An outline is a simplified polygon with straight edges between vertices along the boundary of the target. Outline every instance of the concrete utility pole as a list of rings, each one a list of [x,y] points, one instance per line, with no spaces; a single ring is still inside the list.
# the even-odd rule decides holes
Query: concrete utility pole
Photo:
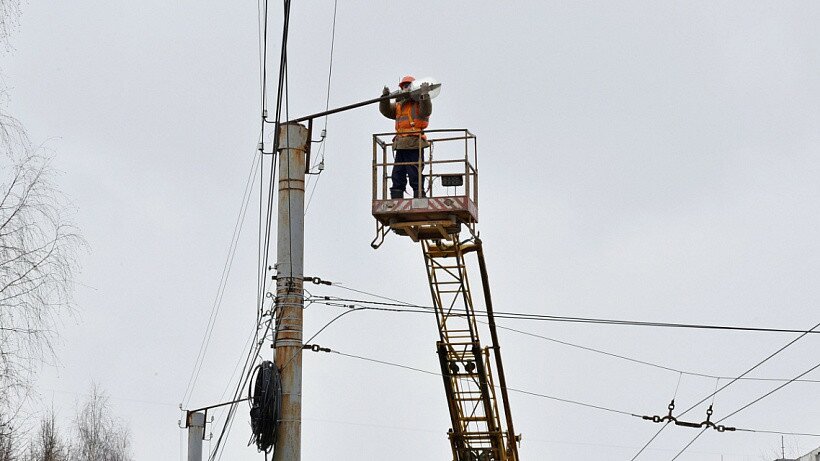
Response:
[[[187,456],[188,461],[202,461],[202,451],[205,428],[205,414],[202,412],[194,412],[187,415],[186,425],[188,428],[188,447]]]
[[[303,287],[304,223],[304,199],[306,160],[305,148],[308,141],[308,131],[304,126],[294,123],[280,125],[279,137],[278,220],[277,258],[277,280],[275,305],[276,330],[274,363],[281,374],[282,396],[280,421],[277,429],[273,461],[301,461],[301,418],[303,315],[304,295]]]

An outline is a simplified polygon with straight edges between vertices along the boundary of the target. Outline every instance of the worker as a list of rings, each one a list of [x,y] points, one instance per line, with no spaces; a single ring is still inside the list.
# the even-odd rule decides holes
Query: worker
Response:
[[[390,119],[395,119],[395,130],[397,134],[394,138],[393,148],[395,156],[394,164],[391,175],[392,185],[390,189],[392,199],[402,199],[408,179],[415,197],[425,197],[423,180],[420,176],[420,165],[423,169],[424,158],[423,151],[429,144],[423,131],[428,125],[428,120],[432,110],[432,105],[429,94],[429,85],[426,81],[420,85],[420,89],[411,96],[411,85],[415,78],[409,75],[402,78],[399,85],[401,91],[394,104],[389,100],[382,100],[379,107],[381,114]],[[385,85],[382,95],[390,95],[390,90]]]

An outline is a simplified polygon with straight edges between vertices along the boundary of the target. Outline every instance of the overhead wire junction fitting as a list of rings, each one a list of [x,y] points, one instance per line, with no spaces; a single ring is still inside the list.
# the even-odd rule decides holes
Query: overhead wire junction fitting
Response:
[[[672,413],[675,407],[675,400],[673,399],[668,406],[668,414],[662,417],[658,415],[650,416],[641,416],[642,419],[651,421],[655,423],[667,422],[666,423],[671,422],[678,426],[693,428],[712,428],[719,432],[732,431],[738,430],[734,427],[722,425],[717,425],[710,420],[713,413],[713,408],[711,404],[706,412],[707,417],[705,421],[699,423],[695,422],[690,422],[679,420],[672,415]]]

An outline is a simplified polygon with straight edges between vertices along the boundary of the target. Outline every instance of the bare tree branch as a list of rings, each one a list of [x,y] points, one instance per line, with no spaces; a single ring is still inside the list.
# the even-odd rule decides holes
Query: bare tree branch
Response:
[[[27,387],[36,368],[33,364],[53,357],[53,342],[56,337],[55,319],[63,312],[71,312],[73,305],[72,290],[77,269],[76,251],[85,244],[65,215],[65,210],[71,210],[70,202],[52,184],[53,171],[50,157],[32,145],[25,131],[18,121],[0,110],[0,229],[0,407]],[[0,0],[0,18],[6,13],[7,0]],[[3,31],[0,22],[0,42]]]
[[[69,461],[69,451],[68,447],[59,435],[56,424],[54,413],[52,409],[41,421],[39,430],[29,445],[29,451],[27,461]]]
[[[131,461],[130,448],[130,435],[128,429],[119,419],[112,416],[107,397],[97,385],[93,385],[89,398],[78,412],[75,419],[75,428],[77,432],[71,456],[71,461]]]
[[[11,47],[9,40],[10,37],[18,25],[20,13],[20,0],[0,0],[0,44],[8,51]]]

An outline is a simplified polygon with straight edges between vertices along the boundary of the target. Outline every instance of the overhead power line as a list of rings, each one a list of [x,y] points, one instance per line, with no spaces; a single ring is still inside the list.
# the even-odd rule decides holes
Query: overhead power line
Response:
[[[258,347],[249,349],[232,401],[236,401],[249,380],[260,350],[271,327],[272,318],[267,321],[264,333],[260,337],[258,334],[264,318],[264,294],[267,289],[266,284],[270,247],[272,215],[277,162],[275,157],[276,149],[279,143],[279,134],[283,97],[287,109],[286,71],[287,67],[287,44],[290,15],[290,0],[284,0],[284,18],[279,66],[279,74],[276,99],[273,151],[274,155],[271,161],[269,178],[271,185],[268,193],[265,213],[263,215],[262,188],[260,183],[260,227],[264,221],[265,230],[259,253],[258,265],[257,320],[257,333],[254,338]],[[268,0],[262,0],[263,4],[260,9],[262,29],[261,66],[262,134],[259,151],[261,158],[264,153],[264,130],[267,114],[267,50]],[[232,426],[237,406],[235,402],[230,407],[216,444],[210,452],[209,461],[220,460],[225,449],[223,444]],[[264,169],[264,162],[260,162],[261,169]]]
[[[508,387],[509,391],[540,398],[603,411],[627,416],[641,418],[638,414],[591,403],[559,397],[537,392]],[[402,369],[432,376],[441,377],[440,373],[402,364],[395,362],[371,358],[359,355],[342,352],[334,349],[313,345],[311,350],[324,352],[368,362]],[[820,434],[816,433],[794,432],[738,428],[735,430],[745,432],[790,435],[795,436],[820,437]],[[306,344],[305,349],[311,349],[311,345]],[[819,363],[816,368],[820,368]]]
[[[721,380],[729,380],[733,379],[732,377],[684,370],[656,363],[638,359],[591,347],[557,339],[505,326],[497,325],[498,329],[514,332],[519,334],[536,338],[574,348],[622,360],[663,370],[690,376]],[[753,381],[774,382],[790,381],[790,378],[754,377],[745,376],[739,380]],[[814,383],[820,383],[819,379],[801,379],[797,382]]]
[[[741,374],[702,399],[677,416],[682,416],[707,400],[711,398],[747,375],[752,371],[759,367],[807,335],[815,331],[820,326],[819,322],[808,330],[804,330],[801,334],[759,362]],[[789,380],[784,386],[794,381],[793,380]],[[805,373],[797,377],[799,378],[806,374]]]
[[[785,349],[798,340],[809,334],[814,333],[819,324],[809,330],[797,330],[747,327],[686,324],[676,324],[653,322],[641,322],[604,319],[585,319],[571,316],[570,321],[585,321],[591,323],[617,324],[621,325],[628,324],[645,326],[682,327],[706,329],[752,331],[761,332],[778,332],[782,333],[801,332],[800,336],[781,348],[741,375],[733,378],[688,372],[603,351],[524,332],[514,329],[504,327],[500,328],[538,337],[558,343],[638,363],[684,374],[690,374],[717,379],[729,379],[728,383],[711,394],[694,406],[681,413],[682,415],[709,398],[713,398],[718,393],[737,381],[743,379],[773,381],[783,379],[769,378],[753,378],[746,375]],[[326,297],[313,297],[314,302],[340,307],[353,308],[364,310],[379,310],[393,312],[426,313],[432,311],[431,307],[399,301],[359,290],[343,287],[349,290],[385,299],[392,302],[360,300],[348,298]],[[512,313],[499,313],[497,317],[534,319],[565,320],[565,317]],[[788,380],[776,389],[745,406],[730,415],[734,414],[761,400],[777,390],[801,378],[814,369],[820,367],[820,364],[794,378]],[[641,449],[632,460],[636,459],[658,436],[666,428],[665,424]],[[794,435],[814,436],[814,434],[802,433],[788,433]],[[750,432],[756,432],[752,429],[744,429],[730,428],[734,430],[740,430]],[[362,304],[372,304],[376,306],[362,306]],[[347,302],[359,304],[342,304]],[[704,425],[704,430],[709,427]]]
[[[497,325],[497,328],[554,343],[638,364],[685,375],[729,381],[735,377],[689,371],[638,359],[615,353],[554,338],[506,326]],[[372,302],[368,301],[357,304],[346,304],[327,301],[320,297],[313,296],[307,299],[313,303],[336,307],[369,311],[401,313],[417,313],[432,314],[433,312],[423,305],[421,310],[368,306],[364,305]],[[778,382],[789,381],[789,378],[764,377],[742,377],[741,380],[751,381]],[[820,383],[818,379],[802,379],[798,382],[815,383]],[[403,304],[385,303],[378,303],[399,306]],[[451,315],[459,315],[454,313]]]
[[[738,376],[719,388],[676,416],[678,418],[682,416],[707,400],[714,397],[717,394],[733,384],[783,351],[807,335],[815,331],[820,326],[819,322],[809,329],[804,331],[798,336]],[[667,423],[647,442],[631,460],[634,461],[668,425]],[[705,432],[706,427],[694,438],[677,454],[673,460],[679,456],[701,436]],[[779,389],[794,381],[791,380],[776,389]],[[805,372],[796,378],[804,377]]]
[[[798,379],[815,370],[820,368],[820,363],[819,363],[801,373],[794,378],[786,382],[766,393],[746,404],[717,421],[719,423],[731,417],[770,396]],[[676,459],[688,449],[703,433],[703,431],[698,434],[685,446],[678,453],[673,459],[672,461]],[[759,431],[747,429],[743,431],[751,432],[772,433],[778,433],[774,431]],[[804,435],[815,436],[812,434],[802,434]],[[820,324],[818,324],[813,328],[817,328]]]
[[[634,413],[585,402],[553,396],[551,395],[507,387],[509,391],[560,402],[609,412],[629,416],[641,418],[641,416]],[[434,376],[441,377],[440,373],[426,370],[393,362],[375,359],[358,355],[345,353],[333,349],[323,348],[328,352],[338,355],[378,364],[399,368]]]
[[[690,323],[657,322],[586,317],[561,316],[540,314],[494,311],[494,317],[500,319],[558,322],[628,326],[674,328],[734,331],[778,333],[806,333],[807,330],[763,327],[751,327],[731,325],[698,324]],[[362,304],[403,308],[407,312],[414,312],[433,311],[434,307],[400,302],[382,302],[327,296],[314,297],[315,302],[325,304],[329,302]],[[487,317],[486,311],[476,310],[475,315]],[[811,331],[810,334],[818,334],[820,331]],[[369,307],[370,310],[380,310],[375,307]]]
[[[327,85],[326,104],[325,112],[329,111],[329,101],[331,93],[331,84],[335,43],[336,21],[338,0],[334,0],[333,11],[333,17],[331,31],[331,42],[330,46]],[[314,167],[319,164],[323,164],[326,150],[328,119],[328,115],[324,116],[324,126],[322,131],[318,157],[310,167],[310,171],[313,171]],[[313,182],[311,190],[306,202],[304,213],[307,214],[319,181],[321,177],[320,170],[319,174]],[[307,178],[306,187],[310,184],[311,178]]]
[[[251,196],[252,187],[256,179],[256,162],[262,158],[254,151],[251,168],[247,179],[239,212],[237,216],[231,240],[220,278],[216,295],[213,302],[204,334],[198,352],[193,369],[181,401],[186,405],[190,402],[198,378],[201,370],[221,305],[234,258],[236,253],[240,235],[242,230]]]

